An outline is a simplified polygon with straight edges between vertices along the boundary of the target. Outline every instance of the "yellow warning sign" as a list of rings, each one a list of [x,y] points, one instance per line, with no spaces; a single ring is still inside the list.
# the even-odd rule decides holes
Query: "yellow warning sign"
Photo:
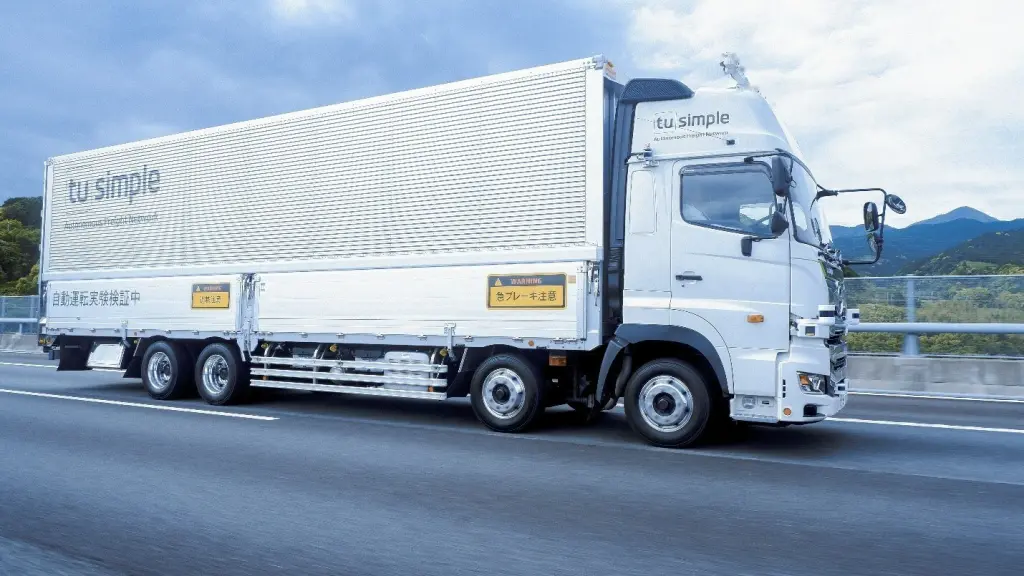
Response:
[[[192,309],[228,309],[230,305],[230,283],[218,283],[216,284],[194,284],[192,287]]]
[[[488,276],[488,308],[497,309],[561,309],[566,307],[566,292],[567,276],[563,273],[554,274],[546,273],[544,274],[495,275]]]

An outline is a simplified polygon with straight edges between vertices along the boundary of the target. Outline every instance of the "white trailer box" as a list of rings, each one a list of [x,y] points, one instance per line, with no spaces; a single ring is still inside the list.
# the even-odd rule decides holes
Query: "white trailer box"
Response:
[[[607,85],[610,67],[599,57],[475,79],[52,158],[46,164],[46,200],[41,275],[45,288],[47,333],[134,337],[155,334],[252,336],[248,341],[305,338],[334,340],[439,338],[562,341],[581,349],[600,344],[599,307],[589,275],[602,256],[605,167],[613,103]],[[248,275],[255,275],[254,294],[242,293]],[[494,291],[502,279],[526,285]]]

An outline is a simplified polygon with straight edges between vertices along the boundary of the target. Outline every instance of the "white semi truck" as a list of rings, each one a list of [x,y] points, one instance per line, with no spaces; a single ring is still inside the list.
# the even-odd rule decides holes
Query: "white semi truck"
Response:
[[[547,407],[569,404],[588,418],[623,401],[629,424],[652,445],[689,446],[730,421],[780,425],[816,422],[835,414],[846,404],[846,329],[859,316],[844,303],[842,259],[833,246],[820,199],[840,193],[819,186],[767,101],[741,79],[735,87],[692,90],[677,80],[640,78],[619,84],[608,60],[593,57],[61,156],[46,160],[40,290],[44,306],[40,339],[59,359],[58,370],[121,369],[160,401],[198,395],[215,406],[242,402],[253,387],[437,400],[468,396],[479,420],[496,431],[526,430]],[[866,234],[878,260],[886,208],[902,213],[906,206],[893,194],[881,193],[883,210],[865,203]],[[723,65],[736,78],[735,62]]]

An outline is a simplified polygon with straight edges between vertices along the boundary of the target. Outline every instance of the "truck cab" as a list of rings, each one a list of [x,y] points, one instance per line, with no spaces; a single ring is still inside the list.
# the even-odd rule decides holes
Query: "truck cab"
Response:
[[[847,403],[846,327],[859,321],[859,311],[847,308],[843,286],[844,259],[835,251],[822,200],[840,193],[819,186],[795,142],[762,95],[739,81],[736,87],[692,89],[676,81],[641,79],[626,84],[617,102],[615,175],[611,189],[612,223],[609,232],[606,277],[610,293],[621,293],[621,301],[606,306],[609,331],[615,331],[604,358],[598,397],[622,396],[631,425],[653,443],[668,446],[685,445],[722,419],[784,426],[820,421],[839,412]],[[865,204],[866,232],[877,250],[881,246],[877,206]],[[874,188],[891,204],[903,209],[901,200]]]

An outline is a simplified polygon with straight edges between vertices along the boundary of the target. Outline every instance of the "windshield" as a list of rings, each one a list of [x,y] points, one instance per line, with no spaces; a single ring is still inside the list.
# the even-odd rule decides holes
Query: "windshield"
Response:
[[[813,202],[817,192],[817,186],[810,174],[798,163],[794,161],[792,170],[794,183],[791,190],[794,235],[798,241],[818,247],[832,243],[831,230],[824,212],[821,207],[821,201]]]

